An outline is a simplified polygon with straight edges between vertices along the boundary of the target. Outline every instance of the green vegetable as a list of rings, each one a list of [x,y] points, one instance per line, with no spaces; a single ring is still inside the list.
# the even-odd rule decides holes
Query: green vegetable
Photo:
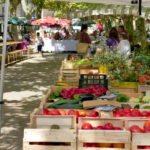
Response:
[[[142,100],[144,103],[150,103],[150,96],[144,96]]]
[[[78,100],[80,95],[79,94],[75,94],[77,95],[74,95],[73,99]]]
[[[150,109],[150,104],[143,104],[141,107],[141,109]]]
[[[132,107],[128,104],[121,104],[121,108],[124,109],[124,108],[128,108],[132,109]]]
[[[53,103],[53,104],[48,106],[47,108],[52,108],[56,105],[62,105],[67,103],[71,101],[69,100],[59,100]]]
[[[58,87],[54,93],[50,95],[50,99],[56,99],[56,98],[60,97],[60,92],[62,91],[62,87]]]
[[[140,109],[140,105],[138,104],[134,106],[134,109]]]
[[[80,99],[76,100],[58,100],[58,101],[53,103],[53,104],[48,106],[47,108],[53,108],[61,106],[66,104],[67,105],[72,105],[79,104],[80,103]]]
[[[69,104],[65,104],[63,105],[56,105],[52,108],[61,109],[83,109],[83,104],[71,104],[67,105]]]
[[[139,98],[137,98],[131,97],[129,100],[130,103],[139,103]]]
[[[129,101],[128,97],[124,94],[118,94],[116,100],[116,101],[121,102],[128,102]]]

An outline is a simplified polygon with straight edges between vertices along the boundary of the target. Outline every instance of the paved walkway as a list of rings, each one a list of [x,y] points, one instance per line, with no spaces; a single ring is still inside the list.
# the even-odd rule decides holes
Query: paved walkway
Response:
[[[24,61],[14,65],[7,68],[6,67],[5,84],[5,92],[4,97],[5,101],[5,105],[3,105],[3,124],[0,136],[0,150],[22,150],[23,129],[29,126],[29,117],[30,113],[34,110],[34,108],[38,107],[40,103],[40,99],[43,97],[46,92],[47,88],[51,85],[58,79],[58,75],[61,63],[65,56],[65,54],[48,54],[43,58],[37,55],[34,58],[30,59]]]

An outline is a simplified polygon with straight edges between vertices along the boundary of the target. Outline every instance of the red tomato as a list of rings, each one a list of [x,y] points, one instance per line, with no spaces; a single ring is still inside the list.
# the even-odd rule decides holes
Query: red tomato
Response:
[[[52,109],[49,113],[49,115],[60,115],[62,114],[58,111],[60,110],[54,109]]]
[[[112,147],[115,148],[124,148],[124,144],[118,143],[114,143]]]
[[[122,130],[122,128],[118,127],[114,127],[114,130]]]
[[[132,114],[131,113],[127,113],[123,116],[126,117],[132,117]]]
[[[131,115],[134,117],[141,117],[142,116],[140,111],[138,109],[134,109],[131,111]]]
[[[143,133],[143,131],[139,126],[135,125],[134,125],[130,127],[130,132],[133,133]]]
[[[75,115],[75,110],[71,109],[68,111],[68,115]]]
[[[44,116],[45,115],[49,115],[49,110],[47,109],[43,109]]]
[[[98,126],[94,129],[99,130],[103,130],[105,128],[102,126]]]
[[[89,143],[83,143],[83,147],[89,147]]]
[[[94,110],[95,111],[92,111],[89,115],[89,117],[98,117],[99,115],[99,113],[98,112]]]
[[[65,114],[66,116],[66,111],[63,109],[59,109],[60,114],[64,116]]]
[[[86,117],[87,115],[85,111],[81,110],[77,112],[79,112],[79,117]]]
[[[141,114],[143,117],[148,117],[149,116],[149,112],[147,111],[142,111]]]
[[[125,108],[123,109],[125,113],[130,113],[131,111],[131,109],[129,108]]]
[[[99,143],[99,147],[105,148],[109,148],[113,145],[110,143]]]
[[[84,123],[81,128],[81,129],[85,130],[89,130],[93,129],[93,126],[89,123]]]
[[[150,146],[145,146],[142,148],[146,149],[150,149]]]
[[[150,121],[146,121],[143,127],[144,127],[144,131],[146,131],[150,130]]]
[[[113,130],[114,128],[114,127],[111,123],[107,123],[104,125],[104,129],[107,130]]]

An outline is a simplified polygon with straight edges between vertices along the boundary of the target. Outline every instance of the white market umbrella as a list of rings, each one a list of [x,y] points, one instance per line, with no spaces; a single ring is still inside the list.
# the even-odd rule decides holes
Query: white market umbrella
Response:
[[[2,104],[4,103],[3,99],[4,83],[5,68],[5,64],[6,50],[7,34],[8,18],[8,14],[9,0],[6,0],[5,3],[5,12],[4,27],[3,42],[2,57],[1,72],[1,76],[0,91],[0,130],[1,132],[2,120]]]

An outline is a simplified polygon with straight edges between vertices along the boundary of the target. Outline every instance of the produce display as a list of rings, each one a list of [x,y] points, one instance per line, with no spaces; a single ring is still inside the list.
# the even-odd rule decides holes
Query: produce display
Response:
[[[69,115],[74,115],[78,118],[79,117],[99,117],[99,112],[95,110],[85,110],[87,111],[81,110],[76,110],[72,109],[65,111],[67,110],[61,109],[54,109],[50,110],[46,109],[43,109],[43,114],[37,114],[40,115],[51,115],[55,116],[62,115],[62,116]]]
[[[65,109],[83,109],[82,100],[86,98],[87,99],[89,98],[90,100],[93,99],[94,96],[95,98],[101,96],[105,95],[107,91],[107,89],[103,87],[97,86],[91,86],[88,88],[72,88],[68,89],[59,87],[57,89],[54,93],[50,95],[50,99],[53,100],[53,99],[57,100],[47,107],[48,108]]]
[[[81,128],[83,130],[93,130],[91,129],[96,130],[124,130],[122,128],[118,127],[114,127],[112,123],[107,123],[103,126],[98,126],[94,127],[89,123],[84,123]]]
[[[113,116],[116,117],[150,117],[150,111],[145,111],[147,110],[141,111],[139,109],[135,109],[125,108],[123,109],[113,111]]]

